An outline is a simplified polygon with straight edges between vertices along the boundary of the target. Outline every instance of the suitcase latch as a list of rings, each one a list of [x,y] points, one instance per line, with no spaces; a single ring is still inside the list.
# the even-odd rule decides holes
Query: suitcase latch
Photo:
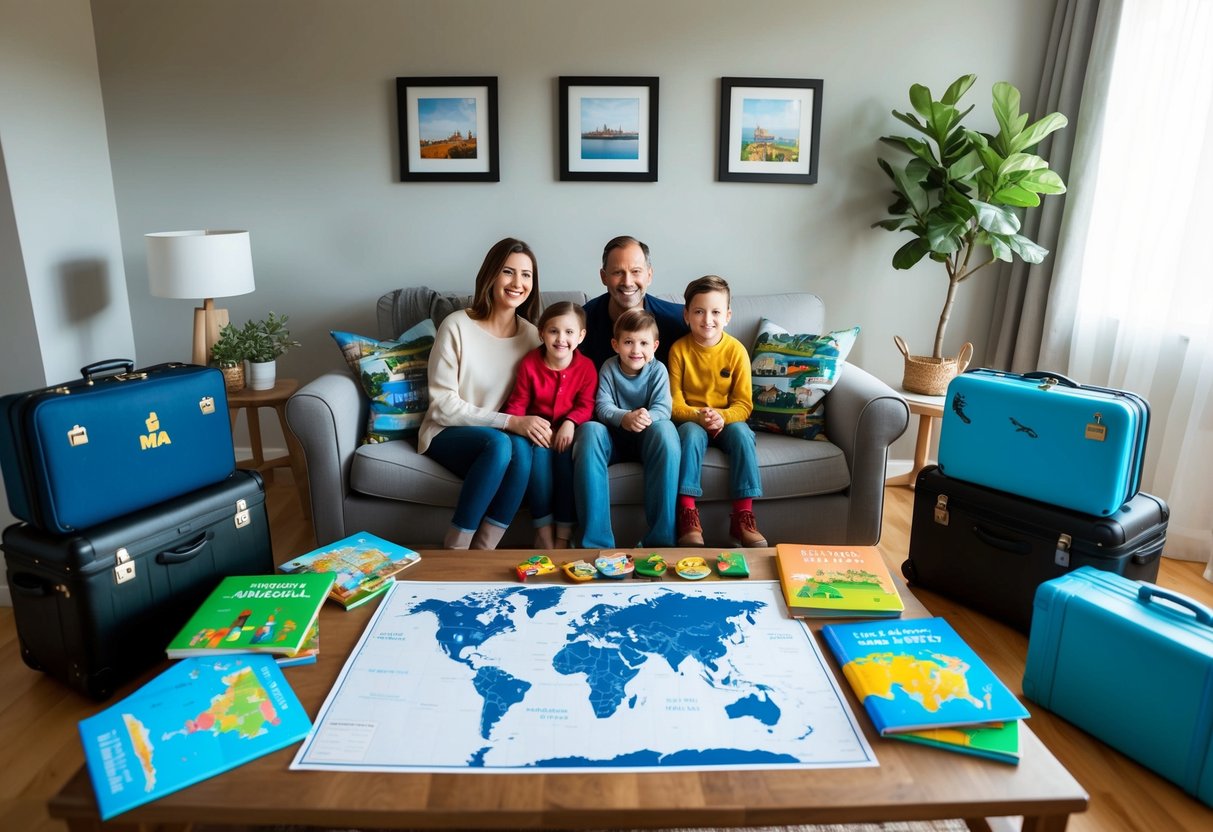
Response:
[[[84,445],[88,443],[87,429],[79,425],[75,425],[67,433],[68,444],[73,447]]]
[[[1045,377],[1037,388],[1041,390],[1048,391],[1059,384],[1059,380],[1054,377]]]
[[[1105,441],[1107,433],[1107,426],[1102,423],[1102,414],[1097,412],[1093,416],[1093,421],[1087,424],[1085,430],[1085,438],[1089,440],[1099,441],[1100,442]]]
[[[934,509],[934,521],[938,524],[946,526],[949,524],[949,514],[947,506],[948,499],[947,495],[940,494],[937,498]]]
[[[123,548],[119,548],[116,552],[115,556],[116,564],[113,569],[116,583],[121,584],[126,582],[135,578],[136,574],[136,568],[135,564],[131,558],[127,549]]]
[[[200,400],[199,405],[202,414],[207,415],[213,414],[215,411],[215,404],[213,396],[205,396]]]
[[[236,512],[234,522],[237,529],[242,528],[250,524],[251,518],[246,499],[239,499],[236,504]]]
[[[1055,560],[1055,565],[1068,569],[1070,565],[1070,551],[1072,540],[1071,536],[1063,533],[1059,537],[1056,545]]]

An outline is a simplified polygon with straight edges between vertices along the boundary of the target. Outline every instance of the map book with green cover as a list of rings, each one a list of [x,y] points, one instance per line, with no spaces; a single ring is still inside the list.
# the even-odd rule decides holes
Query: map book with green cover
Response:
[[[167,657],[173,659],[191,656],[257,652],[294,656],[305,648],[320,609],[333,584],[334,575],[325,573],[304,573],[291,575],[228,576],[221,581],[167,647]]]
[[[780,581],[789,614],[795,617],[893,618],[901,615],[904,605],[881,554],[875,546],[837,546],[810,544],[776,544],[776,557]]]
[[[1018,764],[1020,759],[1019,742],[1019,720],[980,726],[962,726],[934,729],[924,731],[889,734],[889,738],[987,758],[1011,764]]]
[[[283,563],[279,568],[281,572],[295,574],[307,572],[332,573],[336,579],[330,594],[331,598],[348,610],[352,609],[381,594],[387,589],[389,579],[398,572],[421,561],[420,553],[366,532],[360,532]]]
[[[78,723],[86,761],[102,821],[304,739],[311,727],[310,720],[272,656],[249,654],[183,659],[125,699]]]
[[[944,619],[936,617],[891,622],[875,621],[824,625],[820,636],[836,658],[845,677],[881,735],[958,726],[973,726],[1028,718],[1028,710]]]

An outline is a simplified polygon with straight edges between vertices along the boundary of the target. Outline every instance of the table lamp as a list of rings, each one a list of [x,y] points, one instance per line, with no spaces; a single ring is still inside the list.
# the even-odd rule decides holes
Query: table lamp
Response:
[[[192,361],[196,364],[207,365],[220,329],[229,322],[228,310],[215,308],[214,298],[245,294],[254,291],[254,283],[249,232],[236,230],[189,230],[146,234],[150,291],[153,296],[169,298],[203,298],[203,306],[195,309]]]

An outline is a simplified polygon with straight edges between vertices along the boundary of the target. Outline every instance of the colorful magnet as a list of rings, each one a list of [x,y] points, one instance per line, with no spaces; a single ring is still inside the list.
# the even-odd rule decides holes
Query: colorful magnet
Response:
[[[718,557],[716,564],[718,572],[722,577],[748,577],[750,573],[744,555],[740,552],[722,552]]]
[[[557,567],[547,555],[536,555],[517,565],[516,570],[519,580],[526,582],[528,577],[550,574],[556,571]]]
[[[704,558],[696,556],[683,558],[678,561],[675,567],[676,573],[681,577],[690,580],[698,580],[706,577],[711,574],[711,570]]]
[[[668,570],[668,565],[662,555],[658,553],[653,553],[645,557],[641,558],[635,562],[635,572],[639,575],[651,578],[660,578]]]
[[[594,565],[604,577],[615,579],[623,578],[631,574],[636,566],[631,555],[624,553],[616,553],[612,555],[599,557],[595,560]]]
[[[568,578],[576,582],[584,582],[593,580],[600,574],[592,563],[582,560],[570,562],[561,565],[561,569]]]

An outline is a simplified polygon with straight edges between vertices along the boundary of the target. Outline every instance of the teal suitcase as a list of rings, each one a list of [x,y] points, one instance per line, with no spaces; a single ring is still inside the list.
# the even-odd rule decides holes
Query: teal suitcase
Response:
[[[1023,684],[1024,695],[1174,783],[1207,805],[1213,806],[1213,611],[1183,595],[1086,566],[1041,585],[1037,590]]]
[[[1040,372],[1020,374],[978,369],[961,374],[950,383],[946,395],[938,456],[939,468],[946,476],[1093,516],[1109,516],[1120,510],[1139,490],[1150,411],[1146,400],[1128,391],[1082,385],[1057,374]]]

